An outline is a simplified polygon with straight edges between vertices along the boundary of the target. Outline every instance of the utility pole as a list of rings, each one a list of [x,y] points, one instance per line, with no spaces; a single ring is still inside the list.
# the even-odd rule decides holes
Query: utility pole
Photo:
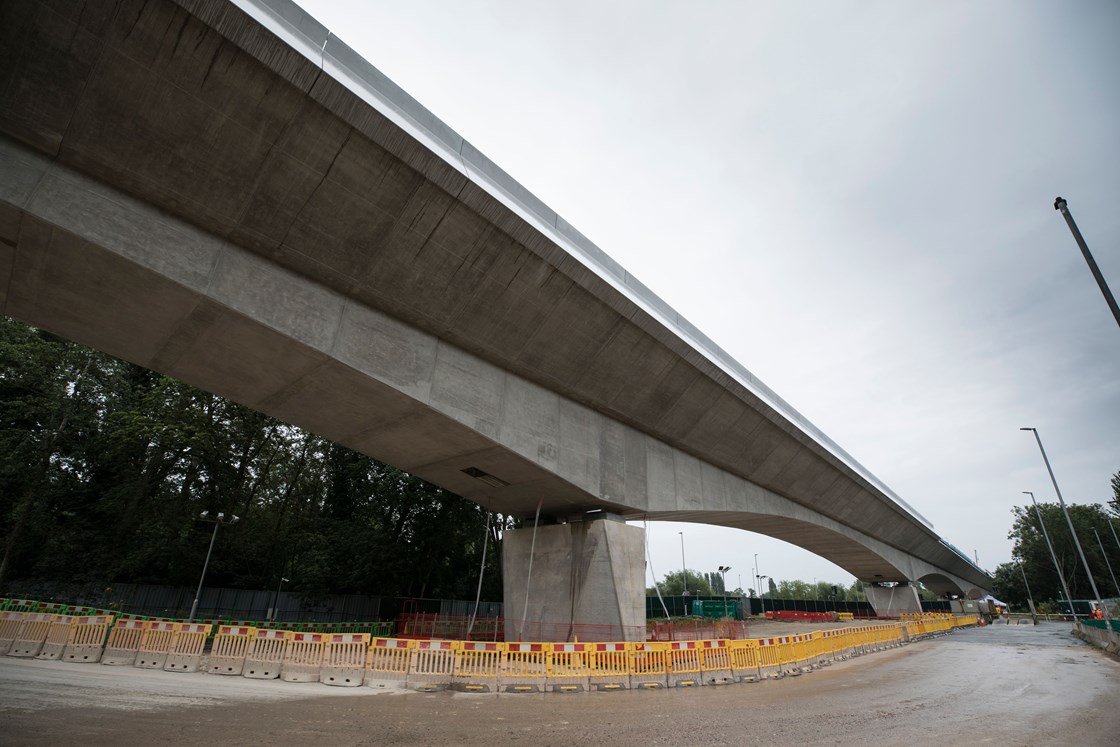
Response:
[[[1033,492],[1027,491],[1021,491],[1030,496],[1045,540],[1063,590],[1071,608],[1071,614],[1076,622],[1076,613],[1073,607],[1073,602],[1070,593],[1048,533],[1043,520],[1041,512],[1035,499]]]
[[[1120,326],[1120,308],[1096,263],[1069,210],[1067,201],[1061,197],[1057,197],[1055,201],[1054,206],[1064,217],[1074,238],[1080,249],[1086,262],[1119,326]]]

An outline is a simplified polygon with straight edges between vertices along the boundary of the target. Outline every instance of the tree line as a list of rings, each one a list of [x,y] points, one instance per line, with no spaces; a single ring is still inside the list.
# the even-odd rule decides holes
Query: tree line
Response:
[[[0,594],[9,581],[119,582],[196,585],[214,526],[198,519],[201,511],[239,516],[239,522],[218,529],[206,585],[240,588],[274,588],[282,576],[290,579],[284,588],[307,595],[345,594],[474,599],[485,544],[482,599],[501,600],[500,537],[512,521],[401,471],[302,430],[176,380],[83,347],[0,316],[0,536],[4,541],[0,565]]]
[[[1007,538],[1014,541],[1012,562],[999,565],[994,573],[993,595],[1019,609],[1028,609],[1028,598],[1032,598],[1041,611],[1057,611],[1057,600],[1064,598],[1061,579],[1064,578],[1073,599],[1092,599],[1092,588],[1066,519],[1058,503],[1038,503],[1037,510],[1032,506],[1013,507],[1013,524]],[[1099,593],[1105,598],[1120,597],[1120,591],[1115,580],[1120,571],[1120,494],[1120,471],[1110,478],[1113,495],[1105,504],[1067,504],[1069,515]],[[1053,558],[1047,545],[1047,536],[1054,551]]]
[[[850,585],[820,581],[813,583],[797,580],[784,580],[777,582],[768,577],[768,589],[759,594],[754,588],[725,590],[724,576],[717,571],[702,572],[689,569],[685,571],[669,572],[657,586],[646,587],[646,596],[656,596],[659,589],[662,596],[680,596],[687,589],[691,596],[714,596],[745,597],[752,598],[760,596],[767,599],[798,600],[827,600],[857,602],[865,601],[862,582],[855,580]],[[937,596],[922,591],[932,599]]]

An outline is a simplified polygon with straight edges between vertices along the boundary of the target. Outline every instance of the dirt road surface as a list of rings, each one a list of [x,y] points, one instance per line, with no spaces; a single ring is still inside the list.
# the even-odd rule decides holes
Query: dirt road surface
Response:
[[[843,662],[800,677],[773,682],[665,691],[511,695],[393,693],[227,677],[0,658],[0,743],[5,745],[70,744],[97,745],[199,744],[342,745],[584,745],[707,747],[711,745],[801,745],[836,744],[921,745],[947,742],[1001,745],[1120,745],[1120,662],[1072,638],[1068,624],[1052,623],[1036,627],[999,625],[974,629]]]

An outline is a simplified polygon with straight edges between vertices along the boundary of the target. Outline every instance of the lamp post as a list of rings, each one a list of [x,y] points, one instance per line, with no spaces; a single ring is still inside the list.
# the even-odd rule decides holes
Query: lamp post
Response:
[[[685,558],[685,549],[683,537],[683,531],[677,533],[680,535],[682,559],[682,583],[683,587],[682,592],[682,596],[686,597],[689,596],[689,591],[687,587],[687,568]],[[685,615],[688,616],[687,601],[685,603]]]
[[[200,580],[187,622],[193,621],[198,605],[206,573],[219,526],[223,524],[233,524],[239,521],[239,517],[231,514],[231,518],[227,519],[223,512],[219,512],[216,517],[211,518],[208,511],[202,511],[199,516],[200,520],[208,522],[214,523],[214,529],[200,578]]]
[[[1096,586],[1095,581],[1068,511],[1065,504],[1039,435],[1035,428],[1027,427],[1019,430],[1030,431],[1034,434],[1050,476],[1063,512],[1090,583],[1094,598],[1098,607],[1103,609],[1102,599]],[[1071,613],[1073,610],[1073,601],[1070,597]]]
[[[1037,626],[1037,614],[1032,595],[1022,563],[1016,558],[1016,562],[1020,569],[1028,596],[1028,599],[1033,623]],[[1010,623],[1010,614],[1008,617]]]
[[[268,619],[271,621],[275,621],[278,615],[278,600],[282,587],[283,583],[288,582],[290,579],[281,576],[277,591],[274,598],[274,603],[272,607],[269,611]]]
[[[1070,600],[1071,608],[1071,613],[1076,621],[1076,614],[1072,605],[1072,598],[1069,593],[1068,587],[1063,575],[1043,520],[1042,515],[1032,492],[1028,491],[1021,491],[1030,496],[1035,509],[1036,514],[1057,574],[1066,598]]]
[[[764,618],[765,616],[766,609],[765,604],[765,598],[760,589],[760,597],[762,608],[762,612]],[[769,575],[759,575],[759,585],[761,590],[761,585],[762,579],[770,579]]]
[[[1061,197],[1057,197],[1054,204],[1055,209],[1063,215],[1072,234],[1082,253],[1084,258],[1106,301],[1115,318],[1118,325],[1120,325],[1120,309],[1107,283],[1097,265],[1068,208],[1066,200]]]
[[[726,603],[728,597],[726,587],[726,573],[731,570],[731,566],[722,566],[722,565],[718,567],[718,571],[721,573],[723,580],[723,589],[724,611],[725,616],[726,614]]]

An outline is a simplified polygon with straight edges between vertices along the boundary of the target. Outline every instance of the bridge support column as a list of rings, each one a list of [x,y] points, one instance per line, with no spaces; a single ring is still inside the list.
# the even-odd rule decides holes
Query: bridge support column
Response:
[[[641,641],[645,637],[644,552],[645,533],[642,528],[628,526],[618,517],[600,515],[596,520],[544,525],[537,528],[534,548],[533,527],[507,531],[503,535],[502,562],[506,641]]]
[[[921,604],[917,589],[909,583],[896,585],[891,587],[873,585],[865,583],[864,590],[867,601],[875,611],[877,616],[884,617],[896,617],[905,613],[914,613],[921,612]]]

